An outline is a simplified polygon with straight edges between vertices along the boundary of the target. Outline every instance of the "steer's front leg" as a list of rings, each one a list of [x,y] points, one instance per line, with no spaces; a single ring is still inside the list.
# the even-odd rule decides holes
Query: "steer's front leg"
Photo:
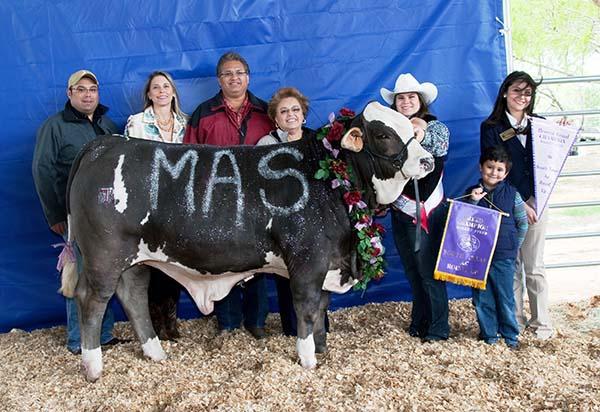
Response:
[[[315,342],[314,335],[316,322],[319,315],[318,304],[319,306],[320,291],[317,291],[316,298],[305,295],[299,302],[294,296],[294,305],[297,317],[297,341],[296,346],[299,358],[302,366],[307,369],[312,369],[316,367],[317,361],[315,354]]]

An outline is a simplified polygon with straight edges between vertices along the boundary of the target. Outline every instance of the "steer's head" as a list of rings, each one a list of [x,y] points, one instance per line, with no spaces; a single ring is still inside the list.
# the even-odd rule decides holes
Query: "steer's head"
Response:
[[[412,124],[405,116],[376,102],[372,102],[367,105],[362,114],[353,119],[349,129],[342,139],[341,146],[353,153],[348,157],[355,172],[358,187],[365,192],[366,200],[370,207],[390,204],[399,196],[408,180],[412,178],[420,179],[433,170],[434,162],[432,155],[422,148],[415,138]]]

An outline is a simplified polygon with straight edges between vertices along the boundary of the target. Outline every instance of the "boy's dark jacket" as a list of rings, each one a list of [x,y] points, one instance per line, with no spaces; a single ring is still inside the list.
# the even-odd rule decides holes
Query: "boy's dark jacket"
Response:
[[[498,184],[494,190],[487,192],[486,196],[476,203],[479,206],[487,208],[493,208],[485,198],[489,200],[502,211],[509,214],[511,216],[502,216],[496,248],[493,256],[493,260],[510,259],[516,259],[519,247],[517,233],[516,220],[513,213],[514,211],[515,197],[517,192],[516,188],[504,180]],[[480,184],[469,188],[465,193],[469,193],[476,187],[483,186],[480,179]]]

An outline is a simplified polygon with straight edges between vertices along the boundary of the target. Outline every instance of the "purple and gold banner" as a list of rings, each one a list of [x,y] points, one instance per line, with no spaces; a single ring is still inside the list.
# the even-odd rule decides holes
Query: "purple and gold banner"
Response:
[[[481,289],[485,289],[487,276],[496,244],[501,217],[501,213],[495,210],[461,202],[450,201],[450,205],[447,220],[434,274],[434,279],[447,281],[458,284]]]

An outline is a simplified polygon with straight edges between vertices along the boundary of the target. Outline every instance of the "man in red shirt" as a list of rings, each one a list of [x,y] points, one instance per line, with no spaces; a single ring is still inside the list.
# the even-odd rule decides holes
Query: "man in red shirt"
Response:
[[[255,145],[258,140],[275,128],[267,114],[267,103],[253,95],[248,89],[250,71],[246,59],[234,52],[227,52],[220,57],[216,72],[221,90],[218,94],[198,106],[189,121],[183,143],[207,144],[220,146],[243,145]],[[258,340],[265,336],[264,326],[268,311],[268,300],[265,274],[256,274],[254,278],[245,283],[243,287],[235,286],[226,298],[215,303],[215,313],[217,317],[219,329],[223,331],[236,329],[240,327],[243,318],[245,328]]]
[[[217,66],[217,76],[221,91],[215,96],[199,105],[194,112],[187,126],[184,143],[206,144],[222,146],[241,145],[239,144],[255,145],[258,140],[270,132],[274,127],[267,114],[267,103],[253,95],[248,89],[249,79],[249,66],[243,57],[233,52],[228,52],[221,56]]]

